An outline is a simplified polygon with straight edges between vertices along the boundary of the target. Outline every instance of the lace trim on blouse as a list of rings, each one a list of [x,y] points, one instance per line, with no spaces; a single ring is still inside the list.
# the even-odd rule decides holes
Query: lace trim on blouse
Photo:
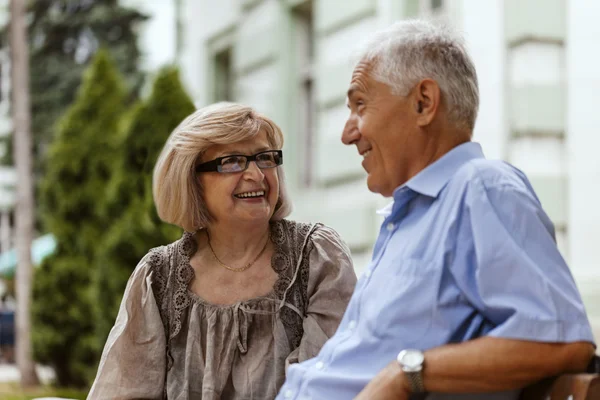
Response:
[[[303,334],[303,320],[308,301],[307,289],[309,274],[309,255],[314,246],[311,239],[304,240],[311,232],[311,225],[283,220],[271,222],[271,239],[274,245],[271,267],[279,275],[272,290],[278,300],[285,306],[280,309],[280,318],[286,330],[292,349],[298,348]],[[156,248],[150,251],[147,261],[152,272],[152,283],[167,338],[167,370],[173,365],[169,352],[169,342],[180,333],[185,309],[196,299],[189,293],[189,285],[195,274],[189,260],[197,250],[197,243],[195,239],[195,233],[185,232],[180,240],[170,245]],[[296,271],[294,267],[301,257],[301,262]]]

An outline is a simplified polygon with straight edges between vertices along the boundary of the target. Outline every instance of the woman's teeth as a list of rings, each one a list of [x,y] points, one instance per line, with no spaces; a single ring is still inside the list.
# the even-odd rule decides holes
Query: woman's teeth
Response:
[[[242,198],[248,198],[261,197],[265,195],[265,192],[263,191],[259,191],[255,192],[248,192],[235,195],[235,197]]]

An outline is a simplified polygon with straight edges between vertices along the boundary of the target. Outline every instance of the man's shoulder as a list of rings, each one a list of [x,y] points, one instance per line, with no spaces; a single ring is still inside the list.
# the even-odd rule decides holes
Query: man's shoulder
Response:
[[[491,206],[497,211],[503,211],[507,215],[511,214],[518,215],[523,209],[542,211],[543,207],[531,183],[524,172],[507,162],[500,160],[475,159],[464,164],[455,174],[447,186],[446,199],[458,200],[461,205],[470,209]]]
[[[513,190],[528,193],[534,193],[529,181],[524,172],[507,162],[500,160],[492,160],[481,158],[471,160],[458,169],[456,173],[451,180],[450,185],[457,189],[477,189],[487,191],[500,190]]]

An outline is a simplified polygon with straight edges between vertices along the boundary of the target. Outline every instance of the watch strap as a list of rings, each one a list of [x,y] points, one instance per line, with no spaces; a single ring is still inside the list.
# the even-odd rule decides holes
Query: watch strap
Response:
[[[411,390],[414,393],[424,393],[425,391],[423,380],[422,371],[416,371],[412,372],[404,372],[404,373],[408,379]]]

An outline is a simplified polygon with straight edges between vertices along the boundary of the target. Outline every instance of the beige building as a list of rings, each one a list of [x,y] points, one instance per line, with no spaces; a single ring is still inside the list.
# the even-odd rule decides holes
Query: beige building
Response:
[[[585,0],[159,0],[121,0],[124,5],[138,7],[152,18],[141,29],[140,45],[146,54],[142,67],[151,72],[166,63],[179,62],[186,87],[199,107],[221,99],[246,103],[269,115],[285,130],[285,168],[295,207],[292,219],[321,221],[337,229],[351,247],[358,272],[367,264],[382,219],[374,213],[388,201],[368,191],[356,149],[340,144],[341,131],[348,113],[344,100],[352,68],[352,53],[358,42],[377,29],[404,18],[427,17],[444,19],[463,32],[479,73],[481,104],[474,139],[482,144],[487,157],[507,160],[526,172],[557,229],[558,246],[569,263],[596,328],[600,334],[600,237],[599,183],[600,179],[600,136],[596,132],[600,124],[596,98],[600,90],[600,59],[595,42],[600,35],[600,2]],[[0,169],[0,202],[10,203],[11,171]],[[6,120],[2,106],[8,78],[4,63],[0,60],[0,136]]]
[[[593,109],[595,91],[600,89],[600,57],[593,52],[592,38],[600,36],[600,3],[581,0],[223,0],[181,0],[180,5],[180,62],[187,87],[200,106],[219,100],[233,100],[250,104],[271,116],[281,125],[286,135],[286,170],[296,207],[292,218],[324,222],[337,229],[351,247],[358,271],[367,264],[381,220],[374,212],[387,201],[369,192],[356,150],[340,144],[341,129],[348,114],[344,101],[352,67],[351,55],[358,42],[375,30],[402,18],[427,17],[445,19],[463,32],[479,73],[481,106],[474,138],[482,144],[488,157],[505,159],[524,170],[530,178],[544,206],[556,225],[559,246],[570,264],[596,327],[600,329],[600,252],[596,243],[600,235],[600,210],[595,199],[600,193],[595,184],[600,178],[600,158],[595,154],[600,142],[594,128],[600,125],[600,114]]]

